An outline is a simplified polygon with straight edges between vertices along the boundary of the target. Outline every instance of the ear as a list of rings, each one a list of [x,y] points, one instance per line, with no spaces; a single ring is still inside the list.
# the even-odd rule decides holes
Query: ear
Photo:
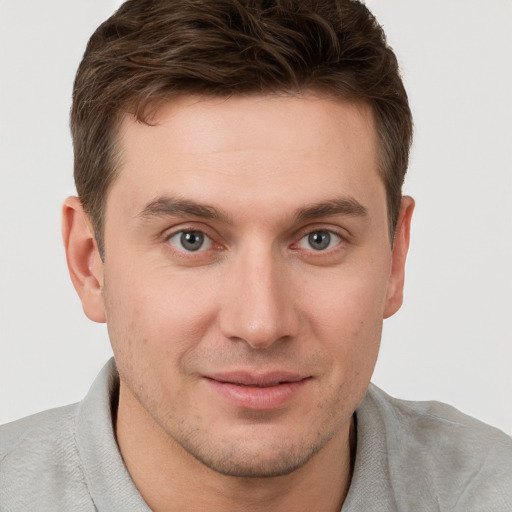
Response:
[[[405,195],[402,199],[399,217],[397,224],[393,246],[391,266],[391,272],[388,284],[387,295],[383,318],[388,318],[398,311],[402,304],[403,300],[403,292],[405,276],[405,266],[408,249],[409,248],[411,220],[415,204],[413,198]]]
[[[84,312],[93,321],[102,323],[106,321],[102,291],[103,281],[103,263],[100,257],[90,219],[83,209],[80,198],[72,196],[65,200],[62,211],[62,232],[68,268],[72,282],[81,300]]]

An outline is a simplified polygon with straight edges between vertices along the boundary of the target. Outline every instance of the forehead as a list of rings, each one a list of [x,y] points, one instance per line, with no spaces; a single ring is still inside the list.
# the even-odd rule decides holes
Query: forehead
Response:
[[[159,108],[150,125],[138,122],[132,116],[125,116],[121,126],[119,139],[121,157],[118,177],[112,188],[123,192],[125,201],[136,203],[166,194],[191,196],[194,200],[211,202],[212,196],[226,199],[228,193],[233,203],[253,204],[260,207],[269,201],[279,201],[284,207],[292,196],[296,202],[312,202],[323,199],[313,195],[358,194],[363,197],[372,189],[381,191],[383,187],[378,171],[377,136],[370,108],[364,105],[308,95],[304,96],[256,96],[221,98],[183,97],[170,101]]]

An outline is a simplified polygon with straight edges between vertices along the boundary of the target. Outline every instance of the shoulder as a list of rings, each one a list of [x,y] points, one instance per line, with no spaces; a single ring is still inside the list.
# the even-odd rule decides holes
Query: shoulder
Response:
[[[403,443],[412,443],[411,447],[415,446],[420,447],[425,445],[432,448],[441,447],[443,455],[447,454],[446,449],[450,453],[469,452],[477,459],[488,454],[488,450],[504,450],[506,454],[512,447],[512,438],[500,430],[463,413],[450,405],[435,401],[410,401],[393,398],[372,384],[369,389],[367,398],[376,403],[385,421],[390,424],[399,423],[401,433],[411,434],[401,438]],[[512,460],[506,461],[512,463]]]
[[[74,417],[75,417],[77,404],[49,410],[26,417],[0,426],[0,457],[2,461],[9,460],[15,452],[23,451],[27,444],[32,444],[38,439],[59,443],[62,443],[66,438],[66,433],[71,433],[73,429]],[[44,442],[41,448],[45,449]]]
[[[75,441],[75,421],[78,403],[33,415],[0,427],[0,479],[2,483],[0,494],[2,506],[9,510],[55,510],[57,504],[66,504],[72,507],[78,503],[86,503],[88,494]]]
[[[512,438],[501,431],[469,416],[446,404],[434,401],[417,402],[394,399],[372,384],[365,398],[366,406],[378,417],[384,431],[390,478],[403,494],[410,494],[410,489],[415,488],[424,496],[431,496],[451,510],[507,510],[512,508]]]

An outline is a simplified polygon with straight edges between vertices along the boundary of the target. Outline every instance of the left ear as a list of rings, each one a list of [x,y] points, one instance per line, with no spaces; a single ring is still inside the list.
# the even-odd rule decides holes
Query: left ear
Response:
[[[386,302],[384,310],[384,318],[388,318],[398,311],[402,304],[403,300],[403,292],[405,276],[405,266],[408,249],[409,248],[411,219],[414,209],[415,203],[412,197],[404,196],[401,201],[401,205],[399,217],[396,228],[392,252],[391,271],[388,284]]]

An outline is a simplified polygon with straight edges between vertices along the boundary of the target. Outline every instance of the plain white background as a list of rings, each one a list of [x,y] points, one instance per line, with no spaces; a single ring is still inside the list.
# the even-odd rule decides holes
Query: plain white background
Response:
[[[405,191],[417,199],[407,277],[405,306],[385,324],[381,353],[373,381],[390,393],[407,399],[439,399],[512,434],[512,82],[512,3],[508,0],[367,0],[398,54],[416,122],[416,137]],[[60,206],[65,196],[73,193],[71,142],[67,123],[73,77],[90,34],[120,3],[104,0],[0,0],[0,337],[0,423],[48,408],[80,400],[111,353],[105,326],[87,321],[68,277],[60,236]]]

